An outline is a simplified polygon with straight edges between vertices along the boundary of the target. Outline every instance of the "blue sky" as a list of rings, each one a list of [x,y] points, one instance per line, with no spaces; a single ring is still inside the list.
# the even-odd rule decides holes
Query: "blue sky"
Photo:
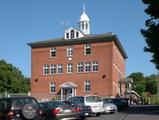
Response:
[[[16,67],[20,69],[25,76],[30,77],[31,73],[31,52],[30,48],[27,43],[55,38],[63,37],[64,31],[62,23],[65,21],[67,22],[67,27],[77,27],[77,23],[82,12],[83,4],[86,4],[86,12],[90,19],[91,30],[91,34],[98,34],[110,32],[117,34],[129,58],[126,61],[126,76],[134,72],[141,72],[147,75],[155,74],[156,70],[153,64],[149,62],[151,58],[151,54],[146,53],[142,50],[146,44],[143,37],[140,33],[140,29],[146,27],[144,26],[145,20],[149,17],[143,12],[146,6],[139,0],[0,0],[0,59],[3,59],[12,64]]]

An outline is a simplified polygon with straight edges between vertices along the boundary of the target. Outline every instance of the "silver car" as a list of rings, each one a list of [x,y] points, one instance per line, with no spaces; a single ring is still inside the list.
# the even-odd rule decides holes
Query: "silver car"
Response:
[[[104,113],[113,113],[117,112],[117,106],[115,104],[109,103],[104,103]]]

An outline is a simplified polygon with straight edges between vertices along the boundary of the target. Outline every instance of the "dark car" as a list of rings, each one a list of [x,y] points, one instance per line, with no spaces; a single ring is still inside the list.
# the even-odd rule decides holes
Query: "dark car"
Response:
[[[39,120],[41,115],[41,111],[38,103],[36,99],[32,97],[26,96],[24,97],[14,97],[0,98],[0,120]]]
[[[84,118],[87,117],[88,117],[92,115],[91,107],[89,106],[87,106],[81,103],[76,101],[77,102],[73,101],[63,101],[66,103],[72,106],[73,107],[78,110],[79,114],[79,118],[82,120],[86,119]]]
[[[75,109],[69,105],[63,102],[59,101],[51,101],[49,102],[43,102],[39,103],[40,107],[41,108],[43,112],[42,116],[43,120],[56,120],[67,119],[71,120],[69,119],[77,119],[79,118],[78,109]]]

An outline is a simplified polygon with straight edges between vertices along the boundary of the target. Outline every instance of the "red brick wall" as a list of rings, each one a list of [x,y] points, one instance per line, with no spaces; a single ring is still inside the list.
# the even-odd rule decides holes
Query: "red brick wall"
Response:
[[[118,78],[117,73],[111,72],[114,70],[113,67],[113,63],[117,65],[125,75],[125,63],[118,58],[114,52],[113,46],[115,46],[116,45],[112,42],[104,42],[102,43],[93,43],[91,44],[92,48],[92,54],[90,55],[85,56],[84,53],[84,46],[83,44],[77,45],[73,45],[74,51],[74,53],[72,57],[72,60],[68,60],[67,53],[67,46],[62,46],[56,47],[56,58],[50,58],[50,47],[42,48],[33,48],[31,52],[32,56],[32,71],[31,92],[34,93],[44,93],[49,94],[49,86],[50,82],[54,82],[56,85],[56,93],[60,91],[60,90],[59,86],[64,83],[66,82],[70,82],[70,81],[78,85],[77,89],[76,91],[77,95],[81,95],[92,94],[97,93],[98,95],[105,96],[112,96],[117,94],[117,91],[112,82],[118,80]],[[77,73],[77,64],[80,62],[92,62],[94,61],[98,61],[99,67],[99,71],[95,73],[94,72],[86,73]],[[63,74],[57,75],[59,74],[53,75],[43,75],[43,65],[45,65],[46,64],[50,65],[53,64],[63,64]],[[87,93],[85,92],[84,91],[84,81],[86,80],[90,80],[91,82],[91,91]],[[67,63],[72,63],[73,65],[73,74],[67,74]]]
[[[120,79],[121,81],[124,77],[125,79],[125,60],[117,47],[117,45],[116,47],[114,43],[113,48],[113,96],[117,96],[119,94],[115,94],[119,92],[117,88],[119,84],[118,84]],[[125,86],[126,85],[122,84],[122,90],[121,88],[122,92],[121,90],[122,94],[123,94],[125,90]]]

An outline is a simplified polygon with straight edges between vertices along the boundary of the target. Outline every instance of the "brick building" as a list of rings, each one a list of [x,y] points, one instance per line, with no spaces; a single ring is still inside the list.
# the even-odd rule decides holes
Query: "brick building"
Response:
[[[112,33],[100,34],[96,35],[90,34],[90,22],[89,18],[85,12],[85,6],[83,12],[80,18],[79,25],[79,29],[71,28],[66,29],[63,38],[52,39],[43,41],[29,43],[28,45],[31,47],[31,94],[35,95],[39,99],[45,99],[43,98],[49,99],[56,95],[63,99],[70,96],[81,95],[96,94],[102,96],[111,97],[115,97],[122,94],[125,90],[124,86],[120,86],[119,81],[125,77],[125,61],[127,56],[117,36]]]

